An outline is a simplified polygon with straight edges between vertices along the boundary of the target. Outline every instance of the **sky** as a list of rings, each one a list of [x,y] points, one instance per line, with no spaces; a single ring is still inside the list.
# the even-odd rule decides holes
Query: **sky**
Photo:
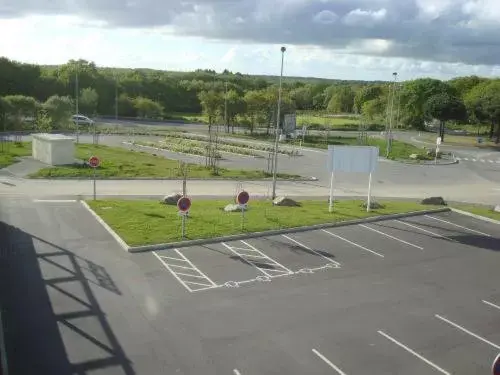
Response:
[[[280,75],[281,46],[285,46],[284,75],[361,80],[391,80],[395,71],[401,81],[425,76],[446,79],[462,75],[500,76],[500,0],[0,0],[0,55],[19,61],[41,64],[62,64],[71,59],[84,59],[93,61],[99,66],[125,67],[185,71],[200,69],[228,70],[248,74]]]

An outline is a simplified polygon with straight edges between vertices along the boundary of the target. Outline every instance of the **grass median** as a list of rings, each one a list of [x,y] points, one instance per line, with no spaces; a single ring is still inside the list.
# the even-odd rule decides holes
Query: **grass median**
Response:
[[[101,158],[101,165],[96,171],[96,178],[180,178],[182,174],[177,160],[169,159],[142,151],[134,151],[118,147],[111,147],[100,145],[80,144],[75,147],[75,157],[82,163],[66,166],[46,167],[28,177],[35,178],[62,178],[93,177],[93,169],[84,164],[92,154]],[[213,174],[212,170],[200,164],[188,164],[188,178],[204,178],[208,179],[225,178],[252,180],[270,178],[269,174],[262,170],[232,169],[219,168],[219,174]],[[278,177],[282,179],[293,179],[301,176],[280,173]]]
[[[262,200],[250,202],[249,209],[245,214],[244,229],[241,228],[242,212],[224,212],[223,208],[231,202],[227,200],[198,200],[194,199],[192,207],[186,225],[186,239],[199,239],[208,238],[278,229],[290,228],[325,223],[332,223],[375,216],[424,210],[430,208],[415,202],[395,201],[380,201],[384,208],[373,210],[368,213],[362,206],[363,201],[357,200],[336,201],[333,214],[328,212],[328,205],[327,201],[311,200],[301,202],[301,207],[283,207],[273,206],[271,202]],[[97,200],[87,202],[92,209],[130,246],[148,245],[181,241],[181,219],[175,206],[166,206],[156,201],[132,200]]]
[[[492,206],[479,205],[471,204],[453,203],[455,204],[451,204],[452,207],[460,210],[469,212],[478,215],[490,218],[496,220],[500,221],[500,212],[494,211]]]
[[[0,168],[5,168],[17,162],[16,158],[24,156],[28,156],[32,154],[32,149],[31,142],[12,142],[1,142],[0,147]]]

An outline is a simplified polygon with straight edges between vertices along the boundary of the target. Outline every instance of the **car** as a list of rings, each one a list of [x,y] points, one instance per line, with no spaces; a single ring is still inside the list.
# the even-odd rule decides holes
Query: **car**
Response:
[[[83,115],[74,115],[72,116],[72,120],[75,124],[88,125],[93,125],[94,123],[95,122],[91,119]]]

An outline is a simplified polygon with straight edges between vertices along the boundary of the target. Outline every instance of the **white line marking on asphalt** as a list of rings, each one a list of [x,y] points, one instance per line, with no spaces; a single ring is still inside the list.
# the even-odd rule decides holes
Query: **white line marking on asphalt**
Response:
[[[162,258],[175,261],[184,261],[186,260],[182,259],[171,257],[166,256],[162,255],[158,255]]]
[[[476,159],[472,159],[473,162],[476,162],[478,160]]]
[[[204,279],[205,278],[204,276],[194,275],[186,273],[177,272],[175,272],[179,275],[191,277]]]
[[[335,234],[323,229],[321,230],[332,236],[340,239],[350,244],[368,252],[373,253],[373,254],[378,256],[384,258],[384,255],[381,254],[367,248],[363,246],[353,242],[347,239]]]
[[[500,306],[488,301],[484,300],[482,300],[482,302],[488,305],[500,310]]]
[[[468,161],[469,159],[468,158],[464,158],[462,159]]]
[[[187,258],[177,249],[174,250],[187,262],[191,265],[193,269],[197,271],[200,275],[204,276],[207,281],[209,281],[211,285],[215,287],[218,285],[214,282],[206,275],[200,270]]]
[[[433,216],[427,215],[424,216],[441,222],[442,222],[458,227],[469,231],[483,235],[489,237],[491,237],[491,235],[463,226],[447,221]]]
[[[444,238],[453,242],[458,242],[455,240],[450,238],[443,235],[438,234],[433,232],[419,227],[415,225],[404,222],[399,220],[395,220],[395,221],[408,226],[411,227],[412,227],[426,233],[433,235],[437,237]]]
[[[213,285],[201,283],[196,282],[192,281],[184,280],[185,283],[199,285],[205,287],[214,287]]]
[[[329,360],[317,350],[316,349],[312,349],[312,352],[315,354],[333,369],[340,375],[347,375]]]
[[[187,290],[192,293],[193,291],[189,286],[185,284],[183,280],[172,270],[169,266],[157,253],[153,251],[153,255],[157,257],[164,266]]]
[[[485,163],[485,160],[483,159],[479,160],[484,163]]]
[[[278,262],[264,253],[248,243],[242,240],[241,241],[242,243],[255,251],[258,252],[268,259],[276,265],[277,265],[288,272],[289,274],[293,274],[294,272]]]
[[[390,336],[382,331],[379,330],[378,333],[380,334],[397,345],[404,349],[416,357],[420,359],[435,369],[443,374],[450,375],[452,375],[450,373],[428,360],[405,345]]]
[[[236,369],[233,370],[234,375],[241,375],[241,373]]]
[[[324,255],[313,249],[288,236],[286,235],[281,235],[285,238],[293,242],[303,248],[314,253],[319,256],[322,257],[330,262],[339,266],[341,265],[341,264]]]
[[[478,339],[479,340],[484,342],[495,348],[500,350],[500,346],[495,344],[480,336],[474,333],[455,323],[437,314],[435,314],[436,317],[443,321],[468,334]]]
[[[492,160],[487,160],[491,163],[494,163],[494,161]]]
[[[190,270],[195,270],[191,267],[189,267],[172,264],[169,264],[169,266],[176,267],[176,268],[180,268]]]
[[[75,203],[78,201],[76,200],[52,200],[46,199],[48,200],[40,199],[33,199],[33,202],[40,203]]]
[[[361,227],[365,228],[380,234],[395,240],[413,247],[423,250],[424,248],[398,238],[383,232],[375,229],[363,224],[360,224]]]

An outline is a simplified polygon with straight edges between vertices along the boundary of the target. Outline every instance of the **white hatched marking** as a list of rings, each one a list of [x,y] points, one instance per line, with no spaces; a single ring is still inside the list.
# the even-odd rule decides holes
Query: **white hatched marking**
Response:
[[[272,263],[280,267],[284,270],[289,274],[293,274],[294,272],[267,255],[248,243],[242,240],[241,241],[241,242],[250,248],[258,252],[269,259]]]
[[[398,341],[382,331],[378,331],[378,333],[386,338],[395,344],[404,349],[413,355],[443,374],[447,375],[451,375],[450,373],[435,364],[421,355],[414,351],[410,348]]]
[[[353,242],[347,239],[333,233],[323,229],[321,230],[332,236],[340,239],[354,246],[371,253],[380,257],[384,258],[384,255],[381,254],[367,248],[363,246]]]
[[[191,267],[189,267],[172,264],[168,264],[173,267],[185,269],[190,270],[195,270]]]
[[[453,242],[458,242],[455,240],[450,238],[443,235],[438,234],[433,232],[419,227],[415,225],[404,222],[399,220],[395,220],[395,221],[408,226],[411,227],[412,227],[426,233],[433,235],[437,237],[444,238]]]
[[[460,228],[467,230],[471,232],[477,233],[488,237],[491,237],[491,235],[463,226],[459,225],[449,221],[432,216],[428,215],[425,215],[425,216],[434,220],[446,223],[457,227]]]
[[[204,279],[204,276],[196,275],[188,274],[186,273],[176,272],[178,275],[191,277]]]
[[[341,264],[328,257],[309,247],[290,237],[286,235],[281,235],[285,238],[295,243],[301,247],[307,250],[312,252],[321,257],[338,266],[342,265]]]
[[[472,159],[473,162],[476,162],[478,160],[476,159]]]
[[[396,237],[383,232],[370,227],[363,224],[360,224],[360,226],[373,231],[382,235],[408,245],[419,249],[423,251],[423,247],[418,246],[409,242],[403,240]]]
[[[455,323],[437,314],[435,316],[439,319],[466,333],[476,338],[481,341],[482,341],[499,350],[500,350],[500,346],[474,333]]]
[[[196,282],[192,281],[184,280],[184,282],[188,284],[192,284],[199,285],[205,287],[214,287],[213,285],[201,283]]]

